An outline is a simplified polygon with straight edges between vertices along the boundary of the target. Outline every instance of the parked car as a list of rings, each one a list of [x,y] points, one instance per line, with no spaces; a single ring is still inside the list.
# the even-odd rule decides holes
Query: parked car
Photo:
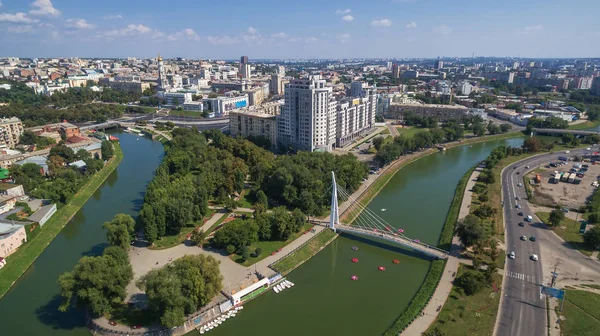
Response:
[[[530,241],[535,242],[536,241],[536,237],[534,236],[533,236],[529,237],[529,239]]]
[[[118,324],[114,321],[109,321],[109,323],[111,326],[115,326]]]
[[[523,212],[518,212],[518,216],[523,216]]]
[[[524,236],[522,236],[519,238],[523,241],[526,241],[527,239],[527,237],[523,235]]]
[[[511,251],[510,255],[509,253],[509,258],[511,259],[515,259],[516,256],[514,251]]]
[[[536,254],[532,254],[531,256],[531,260],[536,261],[538,261],[538,256]]]

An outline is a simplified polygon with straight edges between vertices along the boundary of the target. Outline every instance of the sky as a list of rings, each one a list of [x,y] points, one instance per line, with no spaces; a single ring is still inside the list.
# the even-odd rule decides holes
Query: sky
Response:
[[[160,53],[164,57],[175,57],[211,59],[236,59],[245,54],[251,59],[348,58],[392,58],[502,56],[541,58],[552,57],[600,57],[600,1],[595,0],[361,0],[131,0],[0,0],[0,56],[29,57],[153,57]]]

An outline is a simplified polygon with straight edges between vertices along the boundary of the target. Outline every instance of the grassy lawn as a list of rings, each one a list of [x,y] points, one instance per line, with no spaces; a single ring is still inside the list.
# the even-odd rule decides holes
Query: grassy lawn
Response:
[[[305,233],[305,231],[310,230],[314,225],[307,223],[302,227],[301,231],[292,236],[286,241],[260,241],[253,243],[248,247],[250,252],[251,253],[259,248],[263,251],[259,256],[255,257],[250,257],[250,259],[243,261],[240,255],[233,254],[228,257],[239,264],[245,266],[249,266],[254,264],[271,255],[271,253],[276,251],[284,247],[290,243],[297,239]],[[313,234],[311,233],[307,233],[308,235]]]
[[[202,220],[192,223],[182,228],[181,232],[177,235],[166,236],[154,242],[152,246],[148,249],[157,250],[167,249],[181,244],[186,240],[188,235],[192,232],[198,227],[203,225],[203,220],[211,218],[215,211],[215,210],[209,208],[207,213]]]
[[[246,189],[244,190],[243,190],[240,196],[240,199],[237,201],[238,207],[245,208],[251,208],[253,207],[255,202],[254,198],[250,194],[250,190]]]
[[[593,335],[597,335],[600,328],[600,295],[586,291],[572,290],[567,290],[565,301],[562,313],[558,313],[565,317],[561,324],[561,330],[562,334],[567,336],[574,335],[580,336]]]
[[[568,129],[573,130],[583,130],[597,127],[600,125],[600,121],[586,121],[586,122],[568,126]]]
[[[318,235],[309,241],[300,248],[277,262],[272,267],[282,274],[286,274],[316,254],[329,242],[337,236],[332,230],[322,230]]]
[[[203,115],[202,117],[202,112],[192,111],[183,111],[171,110],[169,113],[169,115],[174,116],[178,116],[191,117],[204,119]]]
[[[593,250],[586,245],[583,240],[583,235],[579,233],[580,223],[573,220],[569,218],[565,218],[560,224],[560,227],[551,229],[566,242],[574,248],[583,254],[587,256],[591,256]],[[537,212],[536,214],[540,219],[543,223],[548,223],[549,213],[545,212]]]
[[[0,299],[44,250],[71,219],[87,201],[92,194],[102,185],[108,176],[112,173],[122,160],[123,156],[122,150],[118,143],[114,143],[115,155],[102,170],[93,175],[83,187],[75,194],[70,202],[61,208],[48,220],[40,231],[30,240],[25,244],[20,247],[17,251],[7,258],[7,265],[0,269]]]
[[[412,138],[415,134],[426,131],[430,131],[429,130],[428,128],[408,127],[396,127],[397,132],[398,130],[399,135],[403,135],[407,138]]]
[[[583,284],[579,286],[582,286],[594,289],[599,289],[600,291],[600,285],[594,284]]]
[[[471,335],[475,336],[492,335],[497,314],[499,301],[501,293],[494,293],[493,287],[486,287],[479,292],[471,296],[465,296],[459,288],[453,287],[447,300],[436,320],[430,327],[429,331],[436,327],[442,331],[448,336],[462,336]],[[502,276],[497,274],[493,276],[497,288],[501,288]],[[466,266],[460,265],[457,277],[466,270]]]

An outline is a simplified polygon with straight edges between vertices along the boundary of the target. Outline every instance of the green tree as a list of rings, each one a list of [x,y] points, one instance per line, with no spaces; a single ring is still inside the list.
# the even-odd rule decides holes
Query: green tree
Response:
[[[562,210],[556,209],[555,209],[551,211],[549,217],[549,221],[550,225],[554,227],[558,227],[560,224],[563,219],[564,221],[565,215],[565,214]]]
[[[191,235],[190,239],[193,244],[197,246],[201,246],[204,241],[205,240],[207,235],[205,231],[203,230],[194,230]]]
[[[111,158],[114,154],[114,150],[112,145],[108,140],[107,142],[106,140],[102,142],[101,147],[101,156],[103,161],[105,161]]]
[[[456,231],[457,235],[461,241],[462,245],[466,247],[472,246],[486,238],[486,234],[485,229],[477,216],[470,214],[463,219],[457,222],[457,227]]]
[[[116,215],[112,220],[103,224],[103,228],[106,230],[107,240],[110,245],[114,246],[118,246],[126,250],[128,249],[131,242],[135,236],[135,220],[131,216],[126,214],[121,213]]]
[[[486,281],[485,277],[482,273],[478,271],[469,270],[460,275],[456,280],[456,285],[462,289],[466,295],[473,295],[480,291],[485,285]]]
[[[429,330],[422,334],[424,336],[444,336],[448,335],[437,326],[436,326],[431,330]]]
[[[66,272],[59,277],[58,282],[61,289],[61,294],[63,301],[58,309],[63,312],[67,311],[73,302],[76,302],[78,306],[85,307],[96,316],[111,312],[114,307],[121,305],[126,296],[126,287],[133,278],[133,271],[127,253],[121,247],[113,246],[105,249],[101,256],[93,257],[86,256],[80,259],[78,263],[71,272]]]
[[[595,226],[585,232],[583,238],[584,238],[584,242],[591,248],[595,250],[600,250],[600,226],[596,225]]]
[[[373,139],[372,143],[376,150],[379,151],[381,148],[384,142],[384,138],[380,136]]]
[[[537,152],[541,150],[542,149],[542,145],[538,138],[532,137],[530,137],[525,140],[523,144],[523,149],[527,151],[528,152]]]
[[[500,130],[502,133],[506,133],[510,130],[512,129],[512,125],[510,124],[504,123],[500,125]]]

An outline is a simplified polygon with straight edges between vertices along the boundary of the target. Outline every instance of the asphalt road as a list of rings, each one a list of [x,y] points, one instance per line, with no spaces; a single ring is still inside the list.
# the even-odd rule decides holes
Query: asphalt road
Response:
[[[539,244],[543,240],[559,249],[564,249],[563,253],[573,255],[574,258],[585,259],[580,253],[571,249],[541,223],[530,210],[528,202],[524,201],[527,197],[525,188],[516,185],[523,182],[522,175],[541,166],[546,166],[549,162],[558,161],[558,156],[570,156],[583,154],[586,150],[580,149],[567,154],[560,152],[535,156],[510,165],[502,173],[503,208],[505,223],[505,240],[508,253],[515,251],[516,259],[508,259],[505,268],[505,274],[504,287],[502,292],[504,296],[495,335],[502,336],[508,335],[513,336],[541,336],[547,334],[547,321],[545,299],[540,294],[541,284],[550,280],[550,274],[544,276],[542,268],[542,257]],[[532,242],[528,239],[524,241],[519,238],[536,236],[536,242]],[[536,261],[531,260],[531,254],[536,254],[540,260]],[[524,220],[529,214],[533,217],[532,223]],[[599,265],[590,260],[589,262],[595,269]],[[521,209],[516,208],[517,203],[521,205]],[[518,212],[523,212],[523,216],[519,216]],[[522,222],[524,226],[518,226]],[[516,201],[517,196],[521,199]]]

